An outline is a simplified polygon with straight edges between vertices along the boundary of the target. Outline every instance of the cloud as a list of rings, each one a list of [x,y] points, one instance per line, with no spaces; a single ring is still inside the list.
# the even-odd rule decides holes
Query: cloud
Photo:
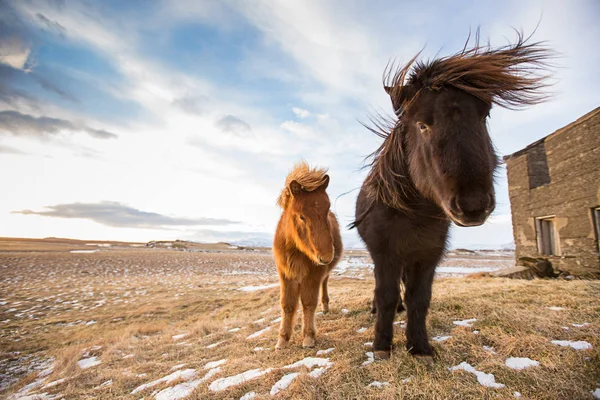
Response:
[[[292,110],[296,115],[297,116],[301,118],[305,118],[309,116],[310,114],[310,112],[306,110],[296,107],[292,107]]]
[[[16,136],[30,136],[43,138],[48,136],[55,135],[63,131],[73,132],[82,131],[95,138],[100,139],[112,139],[117,138],[116,134],[103,130],[93,129],[83,124],[55,118],[47,117],[36,117],[15,111],[0,111],[0,132],[4,132]]]
[[[9,154],[17,154],[22,155],[27,154],[17,149],[13,148],[9,146],[5,146],[0,144],[0,153]]]
[[[217,128],[224,132],[231,133],[238,135],[244,135],[250,132],[251,128],[249,124],[238,118],[232,115],[228,115],[219,119],[215,124]]]
[[[31,47],[23,42],[20,38],[13,36],[14,37],[0,38],[0,63],[4,64],[16,69],[27,71],[29,70],[27,61],[28,61],[31,51]]]
[[[12,214],[35,215],[60,218],[81,219],[87,219],[106,226],[124,228],[157,229],[167,229],[171,227],[211,225],[223,225],[234,224],[237,222],[225,219],[176,217],[150,212],[145,212],[125,205],[117,202],[104,201],[97,203],[80,203],[60,204],[46,207],[49,211],[35,211],[29,210],[13,211]]]
[[[209,98],[205,96],[194,96],[196,97],[185,96],[174,100],[172,104],[177,107],[186,112],[192,114],[201,115],[205,114],[208,103]]]

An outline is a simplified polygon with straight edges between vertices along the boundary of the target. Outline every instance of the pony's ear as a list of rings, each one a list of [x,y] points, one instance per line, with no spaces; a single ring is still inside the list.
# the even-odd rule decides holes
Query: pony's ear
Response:
[[[295,196],[301,193],[302,191],[302,187],[296,180],[292,180],[289,185],[289,189],[292,195]]]
[[[325,175],[323,179],[323,183],[318,187],[321,189],[326,190],[329,184],[330,180],[330,179],[329,175]]]

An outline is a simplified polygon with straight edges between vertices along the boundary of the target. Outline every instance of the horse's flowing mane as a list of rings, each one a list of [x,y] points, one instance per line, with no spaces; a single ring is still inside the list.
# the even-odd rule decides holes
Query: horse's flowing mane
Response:
[[[303,190],[310,192],[315,190],[323,184],[326,178],[327,170],[326,168],[315,167],[311,168],[304,160],[302,162],[295,164],[293,168],[287,176],[285,186],[277,200],[277,204],[284,210],[288,206],[291,195],[289,187],[290,183],[295,180],[301,185]]]
[[[502,107],[512,109],[540,103],[552,95],[542,90],[548,87],[550,61],[555,57],[555,53],[542,42],[529,43],[531,36],[526,38],[519,31],[516,43],[494,48],[489,45],[480,45],[478,30],[471,47],[471,34],[461,51],[450,56],[439,58],[425,62],[417,60],[421,52],[417,53],[409,62],[396,68],[394,63],[388,64],[384,72],[383,83],[394,104],[400,104],[399,109],[394,110],[399,119],[393,120],[380,116],[371,119],[373,126],[365,126],[384,140],[380,147],[368,157],[373,161],[369,164],[371,169],[365,181],[365,187],[370,198],[397,209],[407,209],[406,199],[415,189],[408,175],[408,168],[404,158],[403,139],[405,128],[402,116],[423,90],[438,91],[446,87],[454,87],[478,98],[490,105],[495,104]],[[402,92],[408,85],[415,91],[408,99]],[[360,216],[353,225],[360,223]]]

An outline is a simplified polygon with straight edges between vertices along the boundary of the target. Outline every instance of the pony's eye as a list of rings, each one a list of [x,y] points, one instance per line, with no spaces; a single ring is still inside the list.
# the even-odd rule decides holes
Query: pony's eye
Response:
[[[306,221],[305,217],[301,215],[299,215],[299,219],[304,222]]]
[[[418,129],[419,129],[421,133],[425,133],[429,128],[426,124],[419,122],[416,125]]]

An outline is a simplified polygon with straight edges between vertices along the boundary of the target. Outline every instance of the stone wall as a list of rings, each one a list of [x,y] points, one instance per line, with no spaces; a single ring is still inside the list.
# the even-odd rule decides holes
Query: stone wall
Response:
[[[506,158],[513,226],[517,257],[542,257],[550,260],[556,270],[566,272],[574,275],[600,277],[600,259],[592,212],[592,208],[600,206],[600,106],[571,124],[518,152]],[[539,254],[536,235],[535,218],[553,216],[558,247],[556,256],[543,256]]]

